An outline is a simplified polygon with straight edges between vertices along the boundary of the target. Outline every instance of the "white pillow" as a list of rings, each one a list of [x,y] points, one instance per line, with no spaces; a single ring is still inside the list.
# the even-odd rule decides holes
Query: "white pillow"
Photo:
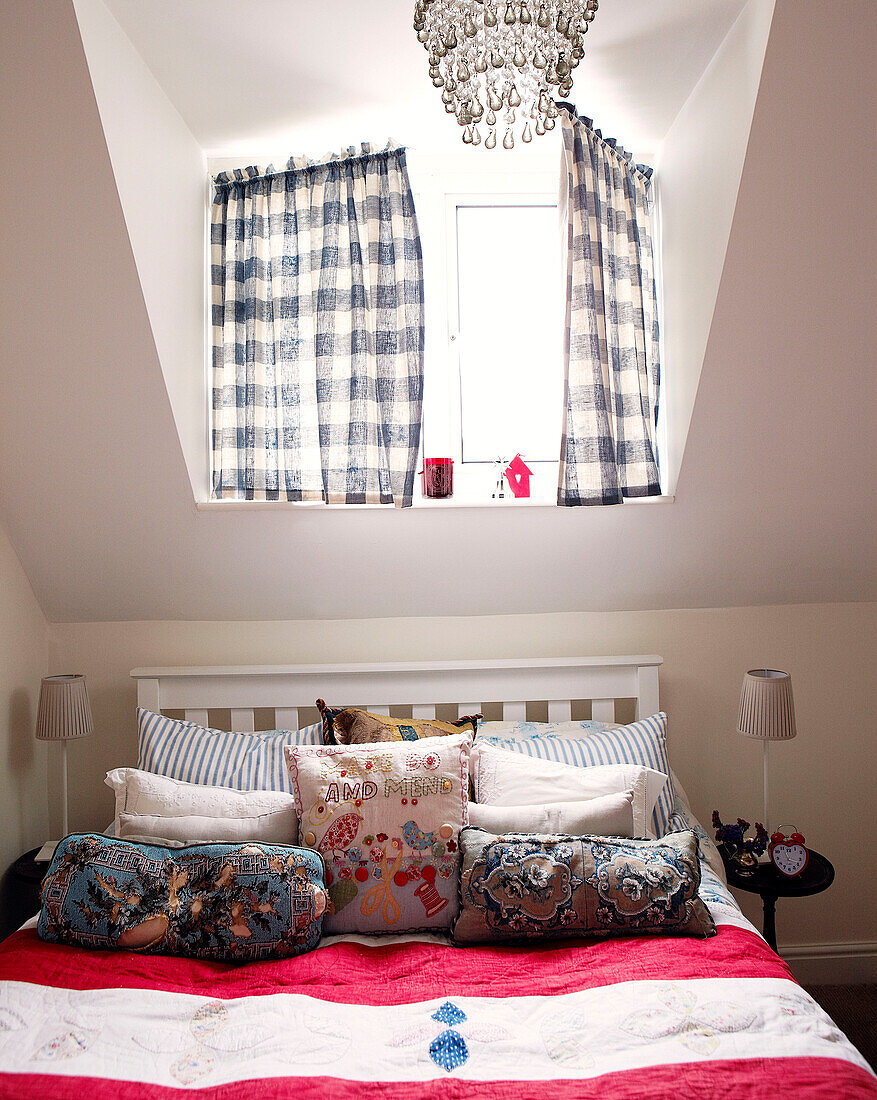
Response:
[[[539,759],[476,742],[472,752],[476,757],[473,772],[475,802],[506,806],[569,801],[579,801],[633,789],[633,824],[635,837],[654,837],[651,827],[654,806],[667,781],[667,775],[652,769],[632,764],[615,764],[584,768]]]
[[[278,791],[244,791],[189,783],[132,768],[118,768],[107,773],[105,781],[116,793],[115,836],[125,839],[146,839],[173,844],[261,841],[267,843],[296,844],[299,836],[293,795]]]
[[[532,805],[511,806],[469,803],[469,824],[495,834],[514,832],[542,834],[564,834],[574,836],[590,834],[624,837],[634,837],[633,788],[621,792],[579,801],[571,801]]]
[[[618,723],[605,723],[594,720],[588,720],[544,723],[520,720],[512,721],[478,722],[478,736],[507,739],[522,740],[534,737],[551,736],[572,739],[586,737],[595,732],[600,732],[618,727]]]

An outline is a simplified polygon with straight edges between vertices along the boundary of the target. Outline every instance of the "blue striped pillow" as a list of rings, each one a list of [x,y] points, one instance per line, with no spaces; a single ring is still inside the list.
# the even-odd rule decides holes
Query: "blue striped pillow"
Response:
[[[585,736],[577,738],[547,734],[511,739],[478,736],[476,743],[482,741],[510,751],[526,754],[532,757],[580,767],[625,763],[648,767],[667,775],[668,779],[656,803],[653,814],[653,826],[656,837],[661,838],[667,833],[669,820],[675,809],[675,797],[666,746],[667,715],[662,712],[632,724],[598,732],[584,732]]]
[[[293,792],[283,753],[285,746],[322,743],[321,724],[317,723],[296,731],[229,732],[203,727],[194,723],[169,718],[138,707],[139,769],[187,782],[213,786],[223,786],[243,791],[266,790]]]

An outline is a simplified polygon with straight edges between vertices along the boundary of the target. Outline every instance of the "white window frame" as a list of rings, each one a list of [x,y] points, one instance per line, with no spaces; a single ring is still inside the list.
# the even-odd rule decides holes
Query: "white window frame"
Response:
[[[506,158],[464,155],[424,154],[409,148],[407,155],[416,210],[424,248],[424,268],[427,281],[425,386],[421,457],[454,457],[454,496],[444,501],[422,498],[418,477],[412,507],[556,507],[558,462],[530,463],[534,473],[530,498],[515,499],[506,485],[503,500],[492,497],[498,473],[494,463],[462,463],[460,409],[459,313],[454,297],[456,291],[457,205],[558,205],[558,153],[543,155],[531,153],[511,164]],[[322,502],[210,500],[196,502],[197,511],[327,508]],[[212,335],[209,328],[210,307],[209,227],[213,188],[207,187],[205,246],[205,291],[207,331],[205,365],[208,395],[212,393]],[[275,163],[283,157],[250,156],[210,160],[208,165],[211,176],[244,163]],[[662,283],[660,235],[660,192],[655,194],[655,258],[660,310]],[[659,451],[666,456],[667,412],[665,396],[658,426]],[[207,463],[212,485],[212,402],[208,399]],[[673,495],[625,499],[625,505],[672,503]],[[332,510],[386,508],[381,505],[331,505]],[[558,262],[562,264],[560,227],[558,222]],[[563,418],[558,408],[558,451]],[[562,338],[562,314],[558,315],[558,339]],[[667,476],[662,464],[662,481]]]
[[[457,260],[457,206],[557,206],[557,161],[551,156],[550,162],[510,174],[502,164],[484,172],[461,171],[437,158],[411,158],[411,179],[423,246],[426,286],[426,353],[422,456],[454,458],[454,494],[446,504],[549,504],[557,504],[557,460],[528,463],[535,474],[530,483],[530,498],[515,499],[506,483],[502,500],[494,498],[498,468],[491,462],[462,462],[461,394]],[[562,353],[563,314],[559,305],[557,317],[546,322],[557,341],[558,355]],[[562,409],[558,408],[558,455],[562,428]],[[562,260],[558,227],[558,264]]]

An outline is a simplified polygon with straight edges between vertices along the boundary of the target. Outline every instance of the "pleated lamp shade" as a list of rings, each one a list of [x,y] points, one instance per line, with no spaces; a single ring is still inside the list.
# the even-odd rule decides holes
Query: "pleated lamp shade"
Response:
[[[59,740],[64,741],[88,735],[93,732],[93,721],[84,676],[69,674],[42,678],[35,737],[41,740]]]
[[[790,673],[769,669],[752,669],[745,674],[742,687],[737,728],[739,733],[765,741],[773,741],[790,739],[796,737],[796,724]]]

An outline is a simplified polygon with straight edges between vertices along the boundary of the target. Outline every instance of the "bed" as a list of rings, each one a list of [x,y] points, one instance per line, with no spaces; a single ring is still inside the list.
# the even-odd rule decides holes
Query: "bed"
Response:
[[[654,1097],[877,1096],[877,1081],[865,1062],[741,913],[724,883],[703,831],[678,787],[678,811],[703,839],[702,895],[718,930],[708,939],[633,936],[616,940],[566,939],[526,945],[488,944],[459,947],[435,933],[394,936],[326,936],[315,950],[295,958],[238,965],[174,957],[102,952],[43,942],[31,922],[0,945],[0,1097],[168,1098],[186,1094],[204,1098],[413,1097]],[[461,716],[493,703],[506,719],[526,720],[528,703],[553,722],[568,721],[582,701],[589,702],[593,719],[612,723],[618,700],[631,701],[637,718],[658,712],[658,656],[353,666],[136,669],[138,703],[156,713],[183,711],[187,719],[207,725],[209,712],[230,711],[230,729],[249,731],[268,707],[278,728],[298,729],[300,711],[318,698],[354,700],[378,714],[402,707],[413,717],[433,718],[437,704],[453,703]]]

